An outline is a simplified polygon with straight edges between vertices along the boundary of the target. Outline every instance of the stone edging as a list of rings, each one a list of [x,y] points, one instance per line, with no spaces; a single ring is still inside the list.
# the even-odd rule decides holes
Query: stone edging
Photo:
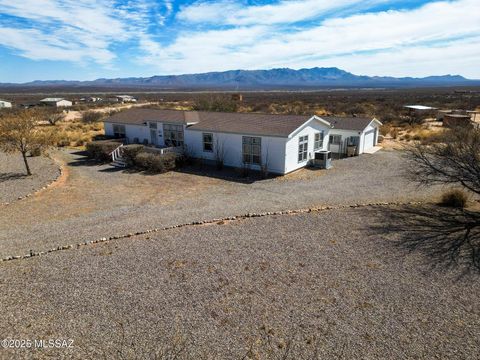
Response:
[[[303,209],[289,210],[255,213],[249,213],[242,215],[199,221],[195,221],[182,224],[167,226],[162,228],[158,228],[121,235],[117,235],[84,242],[80,243],[61,246],[45,251],[35,252],[31,250],[29,254],[18,256],[10,256],[0,259],[0,262],[23,259],[32,257],[45,255],[54,252],[78,248],[92,244],[108,242],[114,240],[128,238],[134,236],[144,235],[183,227],[205,225],[217,223],[221,225],[226,221],[236,221],[250,218],[272,216],[291,215],[342,209],[378,206],[418,205],[424,202],[383,202],[347,205],[331,206],[323,206]]]
[[[26,195],[20,196],[16,199],[10,202],[0,203],[0,206],[5,206],[14,204],[21,200],[28,198],[35,195],[44,190],[55,184],[62,176],[64,172],[63,167],[63,165],[55,159],[50,157],[58,167],[58,172],[56,177],[50,182],[46,185],[38,189],[33,192]]]

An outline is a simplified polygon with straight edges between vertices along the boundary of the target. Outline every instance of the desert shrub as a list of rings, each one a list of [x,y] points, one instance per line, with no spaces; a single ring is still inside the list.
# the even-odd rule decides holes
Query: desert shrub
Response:
[[[467,194],[463,191],[459,189],[451,189],[442,194],[440,204],[444,206],[452,207],[457,208],[463,208],[467,205],[468,198]]]
[[[143,145],[135,144],[131,144],[133,145],[128,145],[123,147],[122,150],[122,156],[128,167],[129,166],[135,166],[136,164],[135,159],[138,154],[144,150],[144,146]]]
[[[30,156],[33,157],[37,157],[42,155],[42,149],[40,148],[32,148],[34,149],[30,150]]]
[[[86,112],[82,114],[82,119],[81,119],[83,123],[93,123],[98,122],[103,119],[104,115],[103,113],[92,111],[86,111]]]
[[[238,109],[238,103],[232,100],[228,97],[222,96],[215,96],[206,98],[204,97],[197,99],[193,105],[193,110],[200,111],[207,111],[228,112],[236,112]]]
[[[172,153],[162,154],[163,155],[153,153],[145,152],[139,152],[135,158],[135,166],[140,169],[148,172],[155,173],[161,173],[169,171],[175,169],[176,154]]]
[[[380,134],[384,136],[388,135],[388,133],[389,135],[392,129],[392,126],[389,124],[385,124],[380,127]]]
[[[399,130],[396,128],[392,128],[392,130],[390,130],[390,134],[393,139],[397,139],[397,138],[399,134]]]
[[[86,145],[87,156],[93,159],[104,162],[110,161],[111,159],[110,153],[117,148],[120,144],[119,142],[111,141],[98,141],[96,142],[91,142]]]
[[[411,140],[412,136],[411,135],[407,133],[407,135],[406,133],[403,137],[403,140],[407,141]]]

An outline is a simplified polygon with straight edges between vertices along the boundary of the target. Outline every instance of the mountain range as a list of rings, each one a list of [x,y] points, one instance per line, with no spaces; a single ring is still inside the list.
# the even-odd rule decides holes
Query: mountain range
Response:
[[[271,90],[331,88],[379,88],[457,86],[480,86],[480,80],[471,80],[458,75],[431,76],[422,78],[406,77],[397,78],[393,77],[367,76],[356,75],[334,67],[330,68],[316,68],[294,70],[289,68],[282,68],[267,70],[233,70],[221,72],[213,72],[194,74],[156,76],[148,77],[136,77],[109,79],[103,78],[91,81],[67,81],[63,80],[35,81],[21,84],[5,83],[0,83],[0,88],[20,87],[24,88],[47,87],[61,88],[65,87],[100,88],[124,88],[170,90]]]

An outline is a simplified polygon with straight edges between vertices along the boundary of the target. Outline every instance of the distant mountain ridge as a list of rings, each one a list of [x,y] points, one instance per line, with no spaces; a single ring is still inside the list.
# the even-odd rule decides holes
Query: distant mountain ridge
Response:
[[[458,75],[431,76],[422,78],[406,77],[398,78],[394,77],[368,76],[355,75],[351,73],[334,67],[326,68],[316,68],[294,70],[289,68],[282,68],[267,70],[234,70],[219,72],[213,72],[193,74],[107,79],[103,78],[91,81],[66,81],[62,80],[42,81],[36,81],[20,84],[14,84],[0,83],[0,87],[96,87],[119,88],[123,87],[173,90],[190,89],[254,90],[291,89],[306,89],[332,87],[415,87],[438,86],[475,86],[480,85],[480,80],[470,80]]]

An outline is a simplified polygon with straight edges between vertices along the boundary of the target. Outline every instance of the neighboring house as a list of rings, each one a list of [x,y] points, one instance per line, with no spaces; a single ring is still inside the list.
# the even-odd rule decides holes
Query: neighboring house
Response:
[[[45,98],[41,100],[40,99],[40,103],[44,105],[58,107],[70,107],[72,106],[72,102],[63,98]]]
[[[137,102],[137,99],[135,97],[128,95],[117,95],[113,98],[116,98],[118,102],[126,103]]]
[[[288,115],[277,115],[253,113],[232,113],[142,109],[131,109],[113,115],[105,120],[105,135],[125,139],[130,143],[142,143],[160,147],[181,147],[193,157],[213,162],[222,159],[226,166],[251,168],[259,171],[262,166],[267,167],[269,172],[281,174],[285,174],[305,166],[313,159],[315,153],[323,150],[344,151],[343,146],[330,146],[329,139],[336,135],[335,141],[344,144],[353,136],[359,144],[358,153],[362,153],[365,149],[375,146],[377,142],[379,122],[374,119],[354,118],[324,118],[316,116]],[[355,121],[362,125],[354,126]]]
[[[83,97],[78,100],[79,103],[94,102],[98,102],[102,101],[102,98],[98,97]]]
[[[0,108],[12,108],[12,102],[5,100],[0,99]]]

